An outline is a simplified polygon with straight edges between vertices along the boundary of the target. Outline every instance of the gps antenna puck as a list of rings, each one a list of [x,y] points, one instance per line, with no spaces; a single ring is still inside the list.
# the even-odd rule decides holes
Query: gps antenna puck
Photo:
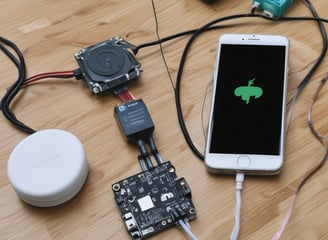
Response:
[[[28,204],[39,207],[47,207],[56,206],[66,202],[75,196],[80,190],[84,184],[88,173],[88,166],[87,161],[83,147],[81,143],[77,137],[70,133],[62,130],[54,129],[49,129],[36,132],[21,141],[14,149],[9,158],[7,168],[9,181],[20,198]]]
[[[125,54],[124,50],[118,47],[112,46],[102,46],[96,49],[95,49],[87,56],[86,61],[88,66],[90,70],[96,74],[109,77],[114,76],[119,73],[127,72],[129,69],[129,62],[127,57]],[[104,81],[105,81],[109,78],[105,78]]]

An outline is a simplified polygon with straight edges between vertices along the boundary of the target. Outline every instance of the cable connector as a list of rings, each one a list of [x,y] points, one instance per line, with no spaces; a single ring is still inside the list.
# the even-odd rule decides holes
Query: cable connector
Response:
[[[136,143],[140,140],[147,140],[151,137],[154,130],[154,125],[150,115],[145,104],[142,99],[138,99],[124,103],[115,107],[114,113],[117,120],[121,128],[123,133],[128,140]]]
[[[241,201],[242,203],[241,196],[241,190],[243,189],[244,175],[243,173],[236,173],[236,198],[235,217],[235,222],[234,227],[231,233],[230,240],[238,240],[239,233],[240,229],[240,224],[241,206]]]
[[[253,8],[255,8],[263,11],[264,13],[265,14],[271,17],[275,17],[278,18],[284,15],[285,13],[294,2],[294,0],[253,0],[253,5],[252,3]]]
[[[236,190],[241,190],[243,189],[244,175],[243,173],[237,173],[236,176]]]

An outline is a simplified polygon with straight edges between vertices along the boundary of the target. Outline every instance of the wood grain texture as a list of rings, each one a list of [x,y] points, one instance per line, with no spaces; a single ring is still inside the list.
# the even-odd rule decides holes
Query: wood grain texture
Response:
[[[80,193],[66,204],[52,208],[34,208],[20,201],[8,181],[6,168],[8,159],[13,149],[27,135],[15,129],[1,114],[0,137],[0,239],[130,239],[115,204],[110,184],[141,171],[137,161],[137,150],[122,137],[113,116],[113,109],[121,101],[111,94],[92,96],[83,81],[70,80],[46,80],[23,90],[11,106],[18,118],[35,129],[59,128],[72,132],[80,139],[84,146],[88,159],[90,172],[86,184]],[[32,1],[2,0],[1,35],[15,42],[24,53],[29,76],[45,72],[76,69],[77,65],[73,56],[80,49],[115,36],[121,36],[136,45],[156,40],[155,21],[150,0],[127,1],[109,0],[84,1],[80,0],[36,0]],[[137,56],[142,65],[143,72],[141,77],[128,86],[136,97],[144,99],[155,123],[155,140],[164,159],[172,161],[177,171],[178,176],[185,177],[192,189],[194,203],[198,212],[197,218],[191,222],[192,231],[201,239],[229,239],[234,220],[235,194],[234,176],[210,175],[188,147],[182,135],[178,124],[173,89],[164,65],[158,45],[140,50]],[[196,146],[203,152],[205,141],[203,125],[207,126],[210,93],[217,38],[224,33],[285,34],[290,40],[290,64],[288,98],[293,95],[297,86],[319,56],[322,46],[322,41],[316,22],[271,22],[260,19],[240,19],[222,23],[222,29],[203,34],[193,44],[183,75],[181,94],[185,120]],[[250,240],[259,239],[272,239],[285,214],[294,188],[307,171],[321,159],[325,149],[312,135],[307,125],[307,113],[312,95],[328,68],[325,60],[297,101],[286,143],[286,161],[281,174],[271,177],[246,177],[244,188],[240,239]],[[282,239],[328,239],[328,185],[327,165],[310,179],[299,194],[292,217]],[[206,5],[201,0],[155,1],[158,19],[159,35],[163,37],[199,27],[217,17],[249,12],[251,1],[221,0],[212,5]],[[174,83],[182,52],[189,37],[182,37],[162,45]],[[324,86],[313,111],[313,118],[318,129],[328,135],[328,124],[327,110],[328,86]],[[17,71],[2,52],[0,58],[0,95],[2,96],[17,77]],[[181,229],[173,228],[154,236],[150,239],[188,239]],[[287,16],[312,16],[302,1],[295,1],[294,6],[288,11]],[[328,1],[312,0],[321,17],[328,18]],[[202,107],[206,91],[208,92],[203,111]]]

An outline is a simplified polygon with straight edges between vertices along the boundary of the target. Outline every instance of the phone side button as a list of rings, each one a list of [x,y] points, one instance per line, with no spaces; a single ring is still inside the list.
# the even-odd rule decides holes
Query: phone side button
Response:
[[[243,167],[248,167],[250,164],[251,163],[251,159],[247,156],[240,156],[237,160],[237,162],[238,166]]]

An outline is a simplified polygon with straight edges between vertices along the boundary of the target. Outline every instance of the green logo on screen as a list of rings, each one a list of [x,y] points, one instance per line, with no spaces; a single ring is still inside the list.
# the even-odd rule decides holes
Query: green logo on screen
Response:
[[[259,98],[263,95],[263,91],[261,87],[255,86],[253,86],[255,79],[255,78],[253,79],[248,81],[248,85],[246,86],[241,86],[236,88],[234,92],[235,96],[240,97],[241,97],[242,100],[246,102],[246,104],[249,104],[251,97],[254,97],[255,99]]]

